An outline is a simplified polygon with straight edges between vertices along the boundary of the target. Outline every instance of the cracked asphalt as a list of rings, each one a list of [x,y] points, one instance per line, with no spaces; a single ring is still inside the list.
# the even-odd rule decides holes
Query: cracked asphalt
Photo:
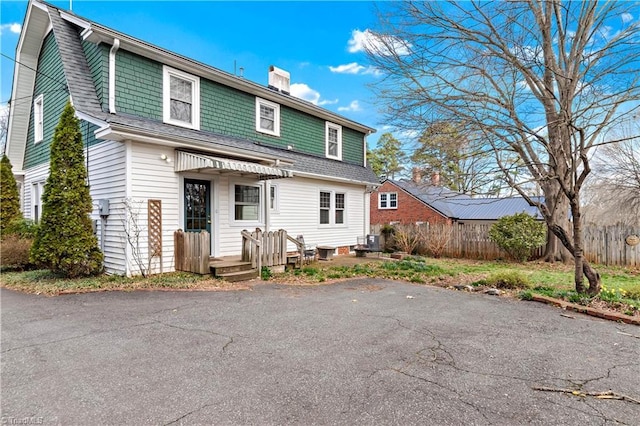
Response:
[[[640,327],[609,322],[573,313],[567,318],[562,310],[540,304],[381,280],[354,280],[332,285],[307,287],[256,285],[252,291],[94,293],[49,298],[1,290],[1,424],[142,424],[165,425],[192,424],[368,424],[501,425],[542,424],[585,425],[640,424],[640,403],[536,390],[540,387],[588,392],[612,391],[640,401]]]

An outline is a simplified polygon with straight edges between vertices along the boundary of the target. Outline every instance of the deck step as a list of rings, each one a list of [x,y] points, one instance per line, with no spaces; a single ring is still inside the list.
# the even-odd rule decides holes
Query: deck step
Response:
[[[259,274],[257,269],[252,269],[248,270],[244,270],[232,272],[219,273],[215,276],[229,282],[235,282],[251,280],[257,278]]]
[[[224,261],[220,262],[210,262],[209,266],[211,271],[214,276],[219,276],[228,273],[238,272],[252,270],[253,268],[251,262],[231,261]]]

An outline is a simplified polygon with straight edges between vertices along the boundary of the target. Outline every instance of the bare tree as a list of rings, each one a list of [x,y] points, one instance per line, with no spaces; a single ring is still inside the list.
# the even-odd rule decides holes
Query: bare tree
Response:
[[[367,44],[368,57],[384,74],[383,81],[374,88],[388,115],[389,124],[416,129],[425,128],[433,121],[452,121],[463,124],[471,133],[480,134],[493,152],[507,182],[532,205],[538,206],[550,230],[574,257],[576,291],[597,294],[600,289],[600,276],[583,258],[580,198],[582,186],[590,172],[589,151],[601,142],[603,131],[634,113],[640,99],[640,53],[638,16],[640,7],[637,3],[528,0],[516,2],[401,2],[386,6],[390,10],[380,13],[380,27]],[[531,197],[523,185],[537,182],[544,195],[544,203]],[[519,176],[528,176],[530,181],[513,179],[513,167],[520,168]],[[505,151],[518,160],[507,165],[502,161]],[[588,290],[584,283],[585,275],[589,282]]]
[[[7,107],[0,107],[0,156],[5,154],[7,133],[8,133],[9,109],[8,105]]]
[[[619,224],[628,225],[635,225],[640,224],[640,136],[640,121],[635,119],[613,132],[614,140],[629,139],[617,143],[604,145],[598,149],[594,159],[593,173],[590,177],[586,187],[585,218],[588,223],[595,223],[609,225]]]

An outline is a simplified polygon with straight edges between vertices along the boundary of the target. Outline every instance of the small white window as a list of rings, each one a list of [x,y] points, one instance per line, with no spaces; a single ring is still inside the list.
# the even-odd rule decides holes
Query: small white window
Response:
[[[44,114],[43,93],[35,99],[34,104],[34,143],[42,142],[44,133]]]
[[[397,193],[393,192],[385,192],[379,193],[378,204],[378,209],[397,209],[398,202],[397,201]]]
[[[344,224],[345,200],[345,193],[335,193],[335,224]]]
[[[256,97],[256,131],[276,136],[280,136],[280,105],[275,103],[270,102]]]
[[[340,160],[342,159],[342,127],[338,125],[328,122],[326,122],[325,130],[326,144],[326,157],[335,159]]]
[[[260,187],[257,186],[241,185],[236,184],[234,190],[235,195],[234,202],[234,221],[258,221],[260,217]]]
[[[199,85],[200,81],[198,77],[164,66],[163,69],[163,114],[164,122],[167,123],[199,130],[200,124],[200,89]]]
[[[331,197],[331,193],[322,191],[320,193],[320,224],[330,224]]]
[[[44,182],[38,182],[32,184],[31,198],[31,203],[32,207],[31,212],[32,219],[35,223],[39,223],[42,215],[42,197],[44,190]]]
[[[279,210],[279,187],[276,185],[271,184],[270,189],[269,188],[270,194],[269,205],[271,212],[277,213]]]

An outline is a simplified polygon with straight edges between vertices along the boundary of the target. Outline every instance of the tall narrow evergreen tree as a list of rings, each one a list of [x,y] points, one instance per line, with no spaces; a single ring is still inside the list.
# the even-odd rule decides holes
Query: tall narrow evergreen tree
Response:
[[[103,256],[97,245],[97,239],[93,233],[91,220],[89,215],[92,210],[92,201],[86,180],[87,174],[84,162],[83,145],[78,119],[74,115],[74,110],[70,103],[67,103],[55,131],[51,147],[51,168],[43,193],[43,211],[39,229],[31,251],[31,260],[38,265],[70,277],[86,276],[101,272]]]
[[[4,236],[6,230],[9,228],[10,224],[21,217],[20,210],[20,202],[19,195],[15,178],[12,172],[12,166],[8,158],[5,154],[0,161],[0,231],[0,235]]]

